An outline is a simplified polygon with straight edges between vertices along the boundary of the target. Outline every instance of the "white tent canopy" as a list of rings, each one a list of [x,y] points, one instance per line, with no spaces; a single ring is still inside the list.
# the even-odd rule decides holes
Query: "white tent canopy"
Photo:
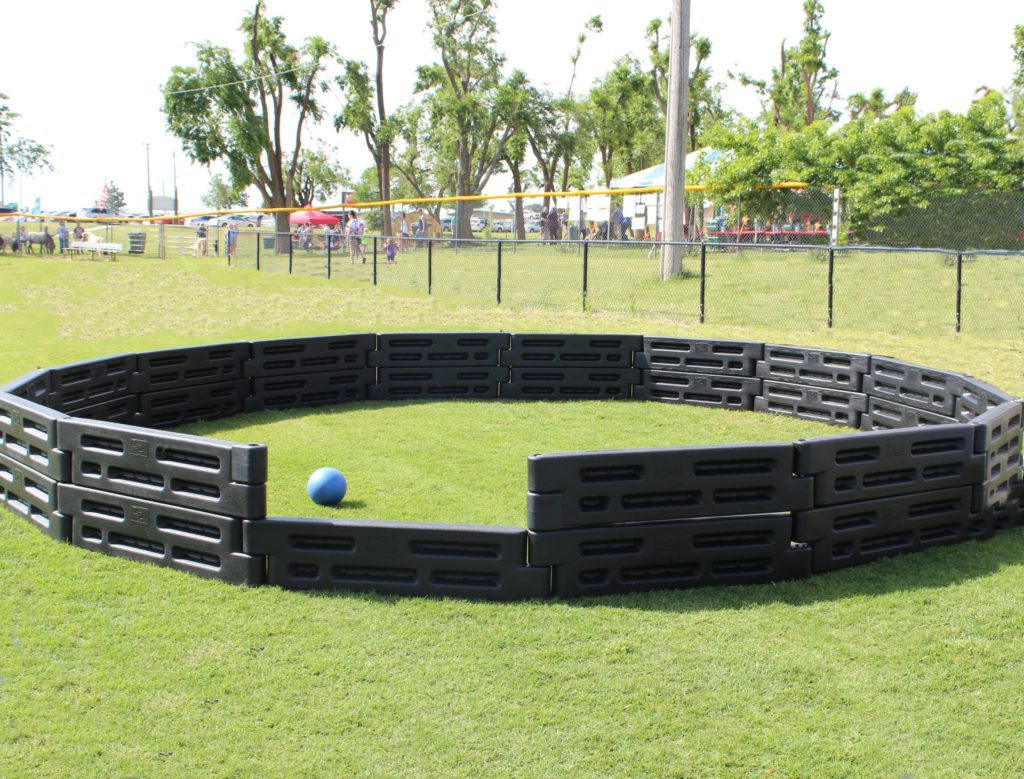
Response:
[[[665,171],[665,166],[663,162],[649,168],[621,177],[612,180],[611,184],[612,188],[625,188],[659,186],[664,185]],[[722,153],[715,149],[704,148],[693,151],[686,155],[685,165],[688,170],[702,160],[708,163],[713,163],[720,158]]]

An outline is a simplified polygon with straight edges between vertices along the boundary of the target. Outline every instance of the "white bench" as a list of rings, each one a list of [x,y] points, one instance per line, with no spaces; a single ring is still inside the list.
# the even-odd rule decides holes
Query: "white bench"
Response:
[[[96,258],[98,253],[102,255],[107,256],[112,260],[116,260],[116,255],[123,250],[123,245],[119,243],[107,242],[83,241],[71,241],[68,248],[70,252],[74,252],[83,253],[87,251],[91,253],[91,258]]]

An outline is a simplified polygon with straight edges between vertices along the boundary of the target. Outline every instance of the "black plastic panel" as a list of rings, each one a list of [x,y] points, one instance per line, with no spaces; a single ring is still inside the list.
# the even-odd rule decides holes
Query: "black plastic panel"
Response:
[[[145,422],[138,413],[139,404],[137,395],[132,394],[124,397],[111,400],[91,406],[76,409],[71,413],[74,417],[82,419],[90,419],[125,424],[143,425]]]
[[[70,517],[60,514],[58,505],[57,482],[44,474],[38,472],[0,453],[0,505],[6,506],[9,510],[27,520],[49,536],[58,540],[68,540],[70,536]]]
[[[69,412],[127,396],[133,393],[131,385],[133,375],[137,366],[137,354],[119,354],[95,360],[62,365],[52,369],[50,373],[50,395],[46,405],[56,409]]]
[[[330,589],[402,594],[512,600],[549,597],[550,591],[550,569],[526,566],[526,531],[520,528],[272,517],[265,520],[244,523],[244,547],[251,554],[268,555],[268,583],[291,589]]]
[[[793,476],[793,446],[789,444],[743,444],[733,445],[539,454],[528,458],[527,526],[533,530],[553,530],[569,527],[605,525],[619,523],[785,512],[812,506],[812,479]]]
[[[69,484],[61,484],[58,489],[58,506],[61,512],[75,517],[75,521],[157,542],[169,553],[176,547],[182,554],[168,556],[164,562],[169,565],[176,560],[183,564],[171,566],[188,568],[194,564],[215,568],[219,566],[216,561],[202,562],[202,555],[213,555],[219,559],[225,559],[233,552],[242,552],[242,519],[173,506]],[[189,558],[185,552],[200,553]]]
[[[70,455],[57,447],[57,422],[64,414],[28,400],[5,393],[0,393],[0,453],[54,479],[60,481],[69,479]]]
[[[810,549],[791,547],[792,519],[787,513],[770,515],[637,524],[530,533],[529,557],[531,565],[551,565],[554,570],[554,594],[559,597],[569,597],[729,584],[752,584],[801,578],[810,574]]]
[[[957,424],[958,422],[955,418],[930,412],[874,397],[868,397],[868,410],[861,415],[861,430],[890,430],[917,427]]]
[[[513,334],[509,348],[501,353],[501,365],[513,367],[540,367],[611,368],[626,369],[634,366],[633,356],[642,346],[642,337],[634,335],[610,334],[603,335],[581,334]]]
[[[937,490],[981,483],[984,473],[984,456],[974,453],[974,431],[970,425],[956,424],[948,426],[855,434],[797,441],[795,466],[798,473],[814,477],[814,505],[820,507]]]
[[[181,386],[160,391],[140,394],[138,398],[140,421],[149,427],[166,428],[189,423],[232,416],[244,411],[244,402],[251,392],[250,379],[232,381],[194,386]]]
[[[744,410],[752,410],[756,398],[761,392],[761,379],[738,376],[725,376],[702,373],[689,373],[678,371],[652,371],[644,370],[642,382],[634,388],[634,397],[639,400],[648,400]]]
[[[508,368],[475,366],[457,367],[430,367],[425,365],[421,367],[403,368],[378,368],[377,384],[369,387],[369,398],[374,400],[498,398],[498,384],[508,380]]]
[[[369,354],[369,365],[381,367],[462,367],[493,367],[498,365],[498,352],[508,347],[510,336],[506,333],[387,333],[378,335],[377,350]]]
[[[861,391],[862,377],[869,369],[869,355],[864,354],[830,351],[775,344],[765,344],[763,360],[757,363],[755,373],[758,377],[786,383],[801,384],[823,388],[857,392]]]
[[[253,379],[252,396],[245,401],[246,411],[254,411],[338,404],[366,400],[368,396],[368,387],[376,382],[376,370],[372,368],[361,369],[275,375]]]
[[[251,345],[247,342],[235,342],[147,352],[139,355],[138,370],[132,381],[132,389],[140,394],[171,388],[188,387],[242,379],[242,364],[249,358]]]
[[[1022,482],[1021,440],[1024,415],[1024,402],[1014,401],[993,408],[973,420],[975,432],[974,451],[984,458],[984,481],[979,493],[980,503],[975,502],[975,510],[1006,504],[1013,496],[1013,492]]]
[[[861,413],[867,409],[867,397],[860,393],[855,393],[829,388],[786,383],[764,380],[762,387],[762,396],[754,400],[753,408],[757,411],[778,413],[828,424],[859,428]]]
[[[636,355],[635,365],[640,368],[661,371],[681,371],[689,373],[708,373],[750,377],[754,375],[756,362],[762,359],[764,352],[764,344],[759,342],[652,337],[644,336],[641,350]]]
[[[926,549],[935,546],[967,540],[971,534],[971,519],[970,515],[971,487],[964,487],[815,509],[794,514],[794,540],[810,544],[813,551],[813,570],[817,572],[833,570],[865,563],[880,557]]]
[[[251,343],[251,358],[243,366],[244,375],[250,377],[291,376],[316,372],[337,372],[364,368],[369,365],[368,354],[376,348],[377,336],[371,333],[258,341]]]
[[[945,416],[954,416],[957,398],[962,392],[963,376],[883,357],[871,356],[869,373],[864,377],[862,386],[865,394],[891,402]]]
[[[1013,400],[1012,396],[993,386],[972,377],[963,377],[963,385],[961,391],[961,395],[957,398],[954,416],[961,421],[969,421],[995,407]]]
[[[585,399],[627,399],[631,397],[632,387],[640,381],[640,371],[636,369],[592,368],[569,368],[553,366],[547,367],[511,368],[510,383],[501,385],[500,392],[502,398],[562,400]]]
[[[50,368],[33,371],[1,386],[0,392],[5,392],[49,407],[50,399]]]
[[[77,485],[178,506],[232,516],[252,518],[264,516],[266,509],[267,450],[265,446],[237,444],[183,434],[87,420],[67,419],[58,423],[58,437],[62,447],[72,452],[72,480]]]
[[[197,534],[216,530],[212,515],[161,506],[144,501],[136,503],[100,492],[85,490],[68,499],[70,504],[81,506],[82,512],[75,515],[71,540],[74,545],[113,556],[141,562],[146,562],[233,584],[257,585],[265,583],[265,558],[236,551],[227,551],[222,544],[203,543]],[[176,526],[178,530],[165,529],[161,526]]]

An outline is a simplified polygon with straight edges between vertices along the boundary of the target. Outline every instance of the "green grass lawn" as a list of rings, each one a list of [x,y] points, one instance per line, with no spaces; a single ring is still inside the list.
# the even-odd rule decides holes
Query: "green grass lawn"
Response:
[[[1020,774],[1024,617],[1024,533],[907,556],[795,583],[668,592],[564,602],[501,604],[237,588],[54,543],[9,513],[0,511],[0,776],[156,775],[758,776],[1011,776]],[[839,325],[828,332],[810,315],[771,326],[712,320],[700,327],[692,314],[552,305],[526,296],[498,307],[464,292],[427,298],[398,283],[373,289],[357,279],[257,273],[205,260],[88,262],[0,257],[1,382],[37,367],[112,353],[219,341],[340,332],[435,330],[626,332],[747,338],[886,354],[968,373],[1024,395],[1024,344],[1019,327],[1010,337]],[[560,449],[775,440],[837,432],[817,425],[755,414],[641,403],[411,402],[247,415],[191,427],[190,431],[271,445],[270,511],[274,513],[522,525],[527,453]],[[330,462],[345,469],[351,494],[342,510],[318,509],[303,497],[303,481],[314,467]]]
[[[500,290],[503,305],[524,305],[698,321],[701,311],[699,252],[689,249],[682,276],[667,284],[660,281],[659,258],[651,254],[650,245],[631,242],[594,243],[588,251],[585,295],[582,245],[567,242],[553,246],[534,240],[522,245],[503,241]],[[956,268],[948,254],[837,251],[833,277],[833,315],[835,326],[861,330],[911,332],[927,336],[954,334],[956,321]],[[704,313],[707,324],[780,328],[821,329],[828,319],[828,250],[745,247],[740,251],[709,246],[706,258]],[[498,295],[497,241],[483,241],[455,246],[448,240],[434,240],[429,262],[426,248],[401,253],[395,265],[385,263],[383,239],[378,240],[377,285],[388,291],[421,292],[479,304],[496,303]],[[1024,329],[1024,255],[1001,257],[969,257],[962,266],[962,331],[995,339]],[[234,265],[255,270],[258,258],[261,273],[301,275],[327,277],[328,257],[324,250],[306,251],[296,247],[290,256],[259,244],[256,230],[241,228]],[[373,283],[372,238],[366,238],[366,262],[355,262],[340,250],[330,254],[331,279]],[[88,228],[103,238],[129,246],[128,232],[145,231],[147,253],[156,252],[159,228],[151,225],[101,225]],[[196,230],[183,226],[164,227],[167,260],[187,259]],[[208,241],[211,264],[225,263],[223,228],[211,227]],[[2,223],[0,233],[12,232],[14,223]],[[269,231],[261,236],[274,244]]]

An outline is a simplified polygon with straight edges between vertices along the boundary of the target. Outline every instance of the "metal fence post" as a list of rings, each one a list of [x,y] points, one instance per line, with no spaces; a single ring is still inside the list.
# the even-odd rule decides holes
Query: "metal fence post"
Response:
[[[962,318],[962,282],[963,254],[959,251],[956,256],[956,300],[955,323],[955,329],[957,333],[961,332]]]
[[[700,245],[700,265],[699,288],[699,322],[704,324],[705,320],[706,282],[706,244],[702,241]]]
[[[589,242],[585,242],[583,249],[582,288],[582,306],[584,311],[586,311],[587,305],[588,283],[589,261]]]
[[[289,232],[288,237],[288,272],[290,275],[293,271],[293,243],[291,239],[291,235]]]
[[[427,257],[428,263],[428,269],[427,267],[428,275],[427,283],[428,289],[428,295],[432,294],[432,240],[428,240],[428,253]]]
[[[499,306],[501,303],[501,292],[502,270],[502,242],[500,239],[497,243],[497,267],[496,290],[496,302]]]
[[[377,236],[373,236],[372,250],[373,272],[373,286],[377,286],[378,282],[378,257]]]
[[[331,248],[331,244],[332,238],[328,235],[327,240],[326,271],[328,281],[331,279],[331,261],[332,257]]]
[[[832,329],[834,318],[834,246],[830,244],[828,252],[828,289],[827,312],[827,327]]]
[[[260,257],[262,241],[262,234],[257,230],[256,237],[256,270],[259,271],[260,269]]]

